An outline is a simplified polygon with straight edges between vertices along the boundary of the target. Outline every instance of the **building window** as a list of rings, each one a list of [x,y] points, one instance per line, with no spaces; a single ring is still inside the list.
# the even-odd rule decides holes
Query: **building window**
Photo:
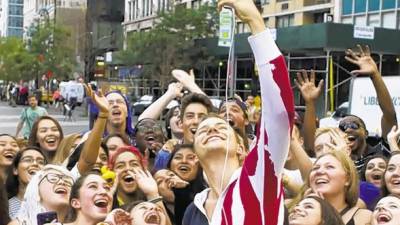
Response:
[[[384,13],[382,16],[382,26],[385,28],[396,29],[396,14],[394,12],[390,12],[388,13]]]
[[[8,26],[11,27],[23,27],[23,17],[20,17],[10,16],[8,22]]]
[[[353,1],[354,0],[343,0],[342,9],[342,14],[344,15],[348,15],[352,13]]]
[[[280,16],[276,18],[276,26],[277,28],[286,27],[292,26],[294,23],[294,15],[292,14],[290,15]]]
[[[23,11],[23,7],[18,5],[9,5],[9,15],[22,15]]]
[[[368,26],[379,27],[380,25],[380,15],[378,14],[369,14],[368,19]]]
[[[128,21],[131,21],[133,19],[132,16],[132,3],[130,0],[128,3]]]
[[[361,13],[366,12],[366,0],[355,0],[355,13]]]
[[[394,9],[396,6],[396,0],[384,0],[382,5],[382,9]]]
[[[380,9],[380,0],[369,0],[368,5],[368,10],[371,11],[376,11]]]

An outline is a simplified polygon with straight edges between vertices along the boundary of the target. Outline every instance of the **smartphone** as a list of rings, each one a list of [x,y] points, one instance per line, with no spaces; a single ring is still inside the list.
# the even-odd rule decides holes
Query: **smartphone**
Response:
[[[50,212],[46,212],[37,214],[37,225],[43,225],[47,223],[56,222],[58,222],[57,217],[57,213],[53,211],[48,211]]]

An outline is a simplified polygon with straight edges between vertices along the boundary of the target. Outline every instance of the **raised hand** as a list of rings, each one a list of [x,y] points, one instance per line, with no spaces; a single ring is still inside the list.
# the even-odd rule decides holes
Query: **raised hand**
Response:
[[[134,178],[137,182],[139,188],[141,189],[148,199],[154,198],[159,196],[157,183],[156,182],[152,176],[149,171],[146,170],[144,171],[140,169],[134,168],[133,171],[128,171],[129,174],[134,177]]]
[[[180,82],[183,86],[187,88],[194,84],[195,82],[195,77],[194,73],[192,69],[191,69],[188,74],[186,71],[178,69],[176,69],[172,71],[172,73],[173,77]]]
[[[393,126],[391,130],[387,135],[387,140],[390,147],[391,151],[400,151],[400,149],[398,143],[400,136],[400,130],[396,125],[394,126]]]
[[[162,148],[162,149],[171,153],[173,152],[175,147],[179,142],[179,140],[177,139],[168,139],[170,140],[166,141]]]
[[[265,28],[264,22],[260,14],[253,1],[251,0],[218,0],[218,9],[221,10],[223,6],[228,6],[234,8],[237,16],[243,23],[247,23],[252,31],[253,34],[256,33],[263,31]]]
[[[177,82],[169,84],[167,91],[168,92],[176,98],[179,98],[183,96],[182,89],[183,91],[183,84],[179,82]]]
[[[85,90],[88,96],[89,96],[99,109],[99,113],[100,112],[103,114],[107,114],[102,116],[108,116],[109,110],[109,104],[106,98],[103,94],[101,89],[100,88],[97,95],[95,92],[96,91],[93,91],[91,87],[86,84],[84,84]]]
[[[339,134],[338,131],[333,130],[329,132],[329,133],[332,139],[332,143],[326,143],[327,146],[333,150],[339,151],[343,151],[348,155],[350,156],[351,154],[351,149],[348,145],[348,143],[347,139]]]
[[[358,54],[354,52],[350,49],[347,49],[345,59],[350,62],[360,67],[358,68],[360,69],[351,71],[352,74],[359,75],[365,75],[372,76],[380,73],[379,72],[377,66],[375,62],[371,56],[370,49],[367,45],[364,50],[360,45],[356,45],[359,50]]]
[[[132,223],[132,219],[129,213],[123,210],[118,208],[119,209],[115,209],[108,214],[105,220],[106,223],[112,225],[131,225]]]
[[[318,86],[315,86],[315,72],[313,71],[312,70],[309,77],[307,73],[304,69],[301,73],[297,73],[297,79],[295,79],[295,83],[296,85],[299,89],[302,95],[302,96],[306,102],[314,102],[320,95],[322,91],[323,84],[323,80],[320,80]]]
[[[177,176],[175,174],[175,176],[167,178],[166,181],[166,185],[167,183],[168,188],[173,189],[171,188],[176,188],[180,189],[181,188],[185,188],[188,184],[189,186],[189,183],[183,180]]]

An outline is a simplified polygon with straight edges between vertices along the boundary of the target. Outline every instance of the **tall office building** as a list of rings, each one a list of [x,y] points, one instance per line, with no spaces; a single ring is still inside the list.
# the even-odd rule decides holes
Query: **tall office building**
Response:
[[[22,37],[23,33],[23,7],[24,1],[22,0],[3,0],[1,1],[0,24],[0,32],[1,36],[9,36]]]
[[[340,10],[340,22],[365,26],[381,27],[385,28],[394,29],[400,29],[400,0],[341,0],[343,1],[338,1]]]

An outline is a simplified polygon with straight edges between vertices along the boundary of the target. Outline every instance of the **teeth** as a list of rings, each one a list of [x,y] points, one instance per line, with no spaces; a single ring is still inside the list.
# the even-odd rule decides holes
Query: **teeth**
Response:
[[[196,133],[197,129],[198,128],[193,128],[189,130],[194,134]]]
[[[155,138],[151,136],[152,137],[147,137],[147,139],[145,140],[150,141],[154,141],[155,139]]]
[[[129,183],[134,181],[134,178],[132,176],[128,175],[123,178],[125,182],[128,182]]]
[[[184,172],[187,172],[191,169],[187,166],[180,166],[179,169],[180,170]]]
[[[55,193],[59,194],[63,194],[67,193],[66,189],[62,188],[57,188],[55,191]]]
[[[348,140],[351,141],[355,141],[356,139],[356,137],[354,136],[348,136]]]
[[[400,180],[396,180],[394,181],[391,182],[396,185],[400,184]]]
[[[317,179],[315,183],[318,184],[326,184],[329,182],[327,180],[323,179]]]

